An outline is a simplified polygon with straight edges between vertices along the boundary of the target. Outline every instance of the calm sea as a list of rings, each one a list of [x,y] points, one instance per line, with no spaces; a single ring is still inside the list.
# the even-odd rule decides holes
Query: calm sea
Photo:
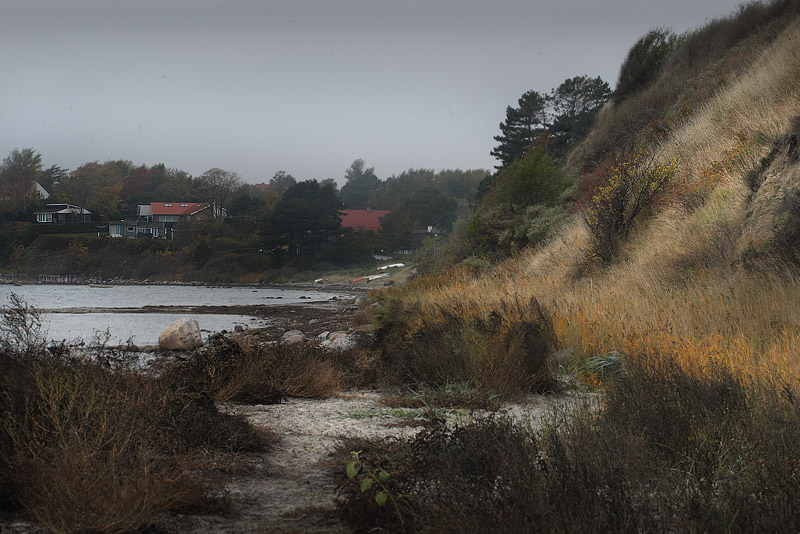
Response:
[[[98,335],[104,336],[105,331],[110,332],[109,344],[124,344],[129,340],[138,345],[155,345],[160,333],[169,324],[182,316],[197,319],[204,337],[223,330],[232,330],[238,325],[253,328],[267,325],[267,321],[248,315],[174,313],[167,308],[156,313],[129,313],[122,310],[141,308],[147,306],[235,306],[292,304],[331,300],[335,298],[351,298],[349,294],[302,289],[284,289],[253,287],[214,287],[171,285],[120,285],[107,288],[92,287],[85,285],[0,285],[0,305],[8,305],[10,293],[15,293],[28,304],[37,307],[41,313],[43,331],[48,340],[90,341]]]

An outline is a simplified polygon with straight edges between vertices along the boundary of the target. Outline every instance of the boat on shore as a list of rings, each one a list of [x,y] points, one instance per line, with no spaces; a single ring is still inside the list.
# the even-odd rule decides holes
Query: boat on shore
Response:
[[[89,284],[89,287],[94,288],[113,288],[114,286],[110,284]]]

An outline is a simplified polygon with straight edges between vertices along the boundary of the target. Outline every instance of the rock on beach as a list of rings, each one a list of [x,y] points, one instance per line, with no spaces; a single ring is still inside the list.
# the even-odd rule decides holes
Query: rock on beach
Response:
[[[170,324],[159,336],[159,345],[162,349],[169,350],[192,350],[203,345],[202,338],[197,320],[186,318],[181,318]]]

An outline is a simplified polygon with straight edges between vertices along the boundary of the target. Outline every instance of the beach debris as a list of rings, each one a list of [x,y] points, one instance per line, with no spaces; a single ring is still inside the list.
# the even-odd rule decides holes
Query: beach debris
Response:
[[[352,282],[357,282],[361,281],[370,282],[370,281],[390,276],[387,274],[378,274],[376,275],[370,275],[357,278],[352,280]]]

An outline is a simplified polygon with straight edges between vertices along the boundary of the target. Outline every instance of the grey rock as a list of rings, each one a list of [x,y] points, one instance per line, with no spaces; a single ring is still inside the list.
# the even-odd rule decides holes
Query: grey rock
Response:
[[[297,330],[289,330],[282,335],[281,341],[284,341],[289,338],[295,336],[299,336],[304,340],[306,339],[306,335],[301,331]]]
[[[330,334],[329,333],[328,339],[332,341],[348,337],[349,333],[342,331],[338,331]]]
[[[320,346],[327,349],[335,351],[343,351],[355,347],[356,343],[356,339],[352,336],[345,335],[344,336],[336,337],[332,335],[326,340],[321,343]]]
[[[282,339],[281,345],[302,345],[306,340],[305,336],[301,335],[293,335]]]

